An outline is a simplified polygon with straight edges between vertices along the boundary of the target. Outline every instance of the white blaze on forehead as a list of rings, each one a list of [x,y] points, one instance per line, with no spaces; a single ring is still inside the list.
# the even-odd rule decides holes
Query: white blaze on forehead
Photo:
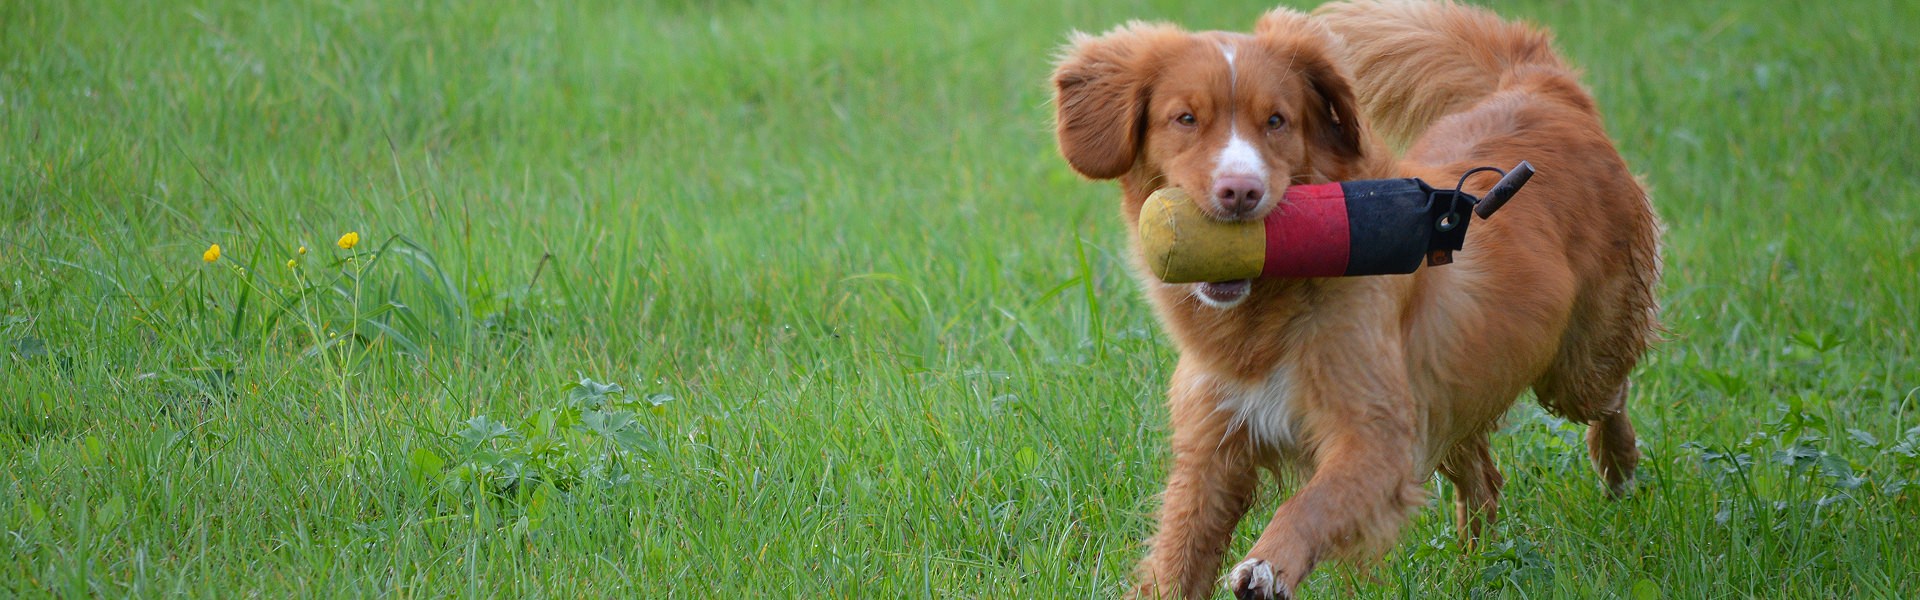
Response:
[[[1222,42],[1218,47],[1222,53],[1229,69],[1230,81],[1230,86],[1235,81],[1237,73],[1234,66],[1235,52],[1231,46]]]
[[[1212,174],[1214,178],[1227,177],[1249,177],[1264,180],[1268,174],[1266,166],[1253,146],[1241,137],[1235,126],[1229,141],[1216,158],[1216,166]],[[1228,66],[1230,78],[1229,96],[1231,95],[1237,74],[1234,67],[1235,49],[1227,43],[1220,43],[1218,46]]]

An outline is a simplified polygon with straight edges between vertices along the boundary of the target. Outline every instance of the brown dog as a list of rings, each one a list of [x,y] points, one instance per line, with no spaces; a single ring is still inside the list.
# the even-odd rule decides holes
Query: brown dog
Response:
[[[1423,484],[1437,468],[1455,485],[1458,526],[1469,541],[1493,518],[1502,481],[1486,438],[1519,394],[1531,387],[1547,410],[1587,424],[1591,459],[1613,495],[1629,484],[1638,455],[1626,408],[1628,376],[1655,333],[1659,227],[1644,192],[1606,136],[1593,101],[1541,32],[1450,2],[1357,2],[1324,6],[1315,18],[1281,8],[1261,17],[1252,35],[1220,32],[1189,33],[1169,25],[1132,23],[1098,36],[1075,35],[1054,73],[1060,151],[1075,170],[1090,178],[1121,180],[1124,216],[1132,232],[1143,201],[1158,188],[1180,185],[1209,214],[1221,219],[1263,219],[1290,184],[1413,176],[1447,187],[1471,167],[1532,162],[1539,175],[1493,219],[1477,224],[1454,264],[1401,276],[1262,280],[1176,285],[1156,281],[1135,252],[1140,281],[1181,354],[1169,391],[1174,459],[1150,552],[1139,567],[1140,596],[1207,597],[1232,530],[1254,501],[1260,469],[1292,468],[1306,476],[1225,582],[1239,597],[1288,597],[1319,560],[1378,556],[1425,497]],[[1403,160],[1390,155],[1381,134],[1412,146]],[[1472,179],[1467,191],[1481,195],[1494,178]]]

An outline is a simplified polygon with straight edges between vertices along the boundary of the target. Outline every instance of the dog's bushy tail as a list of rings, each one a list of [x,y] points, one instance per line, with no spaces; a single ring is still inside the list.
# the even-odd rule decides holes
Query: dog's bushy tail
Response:
[[[1353,77],[1358,99],[1375,130],[1397,145],[1408,145],[1441,117],[1465,109],[1515,81],[1517,75],[1544,70],[1567,75],[1571,71],[1551,47],[1551,36],[1543,30],[1504,20],[1487,11],[1442,0],[1355,0],[1326,4],[1313,13],[1343,39],[1343,62]]]

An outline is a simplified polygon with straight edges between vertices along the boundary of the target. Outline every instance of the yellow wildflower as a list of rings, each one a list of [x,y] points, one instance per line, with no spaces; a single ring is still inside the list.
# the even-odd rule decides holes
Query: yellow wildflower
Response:
[[[298,254],[304,255],[308,252],[307,247],[302,245],[298,247]]]
[[[297,263],[295,259],[289,259],[286,264],[289,269],[297,268]]]
[[[351,249],[357,245],[360,239],[359,234],[353,231],[350,231],[340,237],[336,244],[342,249]]]
[[[217,244],[213,244],[203,253],[202,258],[204,262],[211,263],[215,262],[220,258],[221,252],[221,247]]]

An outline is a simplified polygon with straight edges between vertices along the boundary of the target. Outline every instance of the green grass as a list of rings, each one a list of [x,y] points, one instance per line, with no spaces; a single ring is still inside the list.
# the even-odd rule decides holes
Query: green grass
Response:
[[[1027,3],[331,2],[0,2],[0,501],[0,596],[441,596],[1110,597],[1125,586],[1167,462],[1161,393],[1174,355],[1126,273],[1113,185],[1079,181],[1053,152],[1045,75],[1064,33],[1142,17],[1243,30],[1266,5],[1133,2],[1037,6]],[[1910,2],[1495,2],[1501,12],[1547,24],[1586,73],[1625,155],[1649,183],[1668,228],[1663,298],[1670,335],[1641,368],[1633,401],[1647,456],[1636,496],[1605,502],[1572,428],[1523,403],[1495,449],[1509,480],[1497,545],[1462,553],[1443,509],[1424,511],[1371,575],[1333,565],[1309,579],[1309,596],[1911,597],[1920,587],[1919,461],[1920,389],[1920,181],[1917,5]],[[1267,497],[1235,541],[1242,553],[1278,499]],[[601,398],[564,386],[584,377],[627,389]],[[332,245],[347,230],[365,239],[351,252]],[[520,436],[480,441],[492,421]],[[211,242],[225,250],[218,264],[199,260]]]

